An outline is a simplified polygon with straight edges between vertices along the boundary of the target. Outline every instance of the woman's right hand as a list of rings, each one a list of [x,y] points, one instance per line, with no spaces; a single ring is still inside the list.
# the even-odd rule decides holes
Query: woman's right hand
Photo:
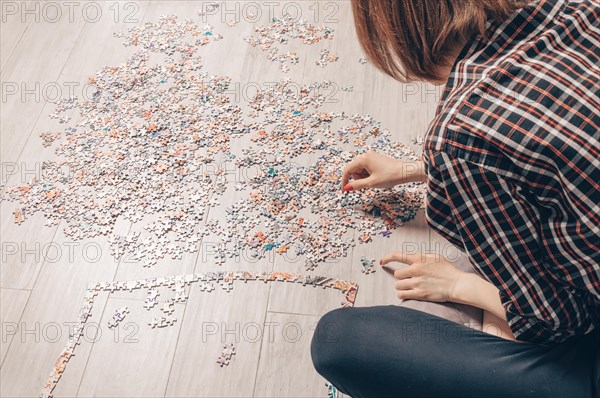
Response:
[[[342,191],[348,191],[359,190],[369,188],[390,188],[403,183],[425,181],[424,165],[421,161],[402,161],[371,151],[359,155],[359,156],[344,168],[342,179]]]

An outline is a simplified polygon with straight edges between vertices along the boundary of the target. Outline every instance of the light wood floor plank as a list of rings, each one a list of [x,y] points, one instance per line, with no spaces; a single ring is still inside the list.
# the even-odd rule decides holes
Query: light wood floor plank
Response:
[[[109,298],[100,325],[104,335],[94,343],[77,395],[79,397],[114,397],[118,396],[131,397],[154,397],[162,395],[169,375],[170,364],[177,342],[177,337],[181,323],[176,322],[174,326],[161,329],[152,329],[147,324],[151,316],[143,307],[143,301],[118,299]],[[115,330],[108,329],[108,320],[112,318],[114,311],[124,306],[128,306],[130,310],[123,322]],[[177,308],[177,312],[181,312],[181,308]]]
[[[19,325],[22,313],[30,293],[30,291],[24,290],[0,288],[0,321],[2,337],[0,341],[0,364],[2,364],[6,353],[11,342],[14,338],[19,339],[23,338]]]
[[[12,341],[8,349],[0,375],[3,380],[11,380],[11,383],[2,383],[2,396],[33,396],[38,395],[49,371],[67,341],[71,323],[76,320],[84,296],[87,282],[113,279],[117,266],[115,260],[109,255],[108,244],[105,240],[86,240],[73,242],[62,233],[64,225],[60,225],[55,240],[58,256],[53,255],[43,263],[20,321],[22,327],[31,332],[22,339]],[[78,368],[70,364],[69,372],[77,374]],[[76,355],[86,356],[85,349],[80,347]],[[77,390],[70,390],[64,395],[73,397]],[[61,334],[55,336],[57,329]]]
[[[252,396],[255,380],[255,374],[265,327],[265,310],[269,293],[272,283],[250,282],[235,282],[233,290],[228,293],[219,288],[209,293],[199,291],[197,286],[193,284],[186,308],[186,315],[183,323],[167,389],[165,393],[165,397],[243,397]],[[216,362],[225,343],[233,343],[236,348],[236,353],[229,366],[220,367]]]
[[[260,397],[312,397],[327,396],[326,381],[313,369],[310,353],[310,344],[319,316],[312,316],[272,313],[267,313],[267,320],[273,327],[273,333],[264,336],[261,353],[261,359],[256,377],[256,388],[253,396]]]
[[[49,97],[47,93],[56,86],[58,79],[68,57],[83,27],[84,23],[82,19],[69,22],[68,17],[53,23],[41,18],[40,23],[30,23],[22,37],[3,69],[2,83],[6,89],[9,85],[15,94],[6,94],[6,102],[2,102],[2,125],[0,129],[0,138],[2,142],[0,153],[3,162],[15,162],[18,158]]]
[[[0,25],[0,74],[4,69],[5,63],[7,63],[22,37],[29,24],[28,20],[22,16],[17,2],[12,2],[9,6],[6,1],[5,4],[0,4],[2,8],[1,14],[2,22]]]
[[[138,1],[116,2],[107,1],[96,2],[99,17],[87,20],[68,58],[62,71],[63,76],[82,77],[86,78],[106,66],[123,64],[125,60],[139,48],[133,47],[126,47],[122,45],[123,39],[114,37],[114,33],[125,32],[143,23],[149,0],[136,0]],[[84,79],[80,81],[74,79],[74,83],[79,83],[77,93],[79,98],[86,93],[84,85],[88,82]]]

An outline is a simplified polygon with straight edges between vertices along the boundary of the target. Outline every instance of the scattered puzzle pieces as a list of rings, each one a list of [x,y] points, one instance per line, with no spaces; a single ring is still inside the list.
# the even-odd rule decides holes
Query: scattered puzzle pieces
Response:
[[[207,237],[220,244],[213,257],[219,266],[247,251],[256,260],[274,253],[285,258],[291,251],[304,258],[307,271],[326,261],[346,256],[356,242],[352,230],[359,230],[359,243],[368,243],[383,229],[390,231],[412,219],[424,203],[423,185],[411,184],[382,192],[370,190],[341,194],[339,184],[343,167],[359,154],[370,149],[408,160],[418,160],[418,156],[403,144],[390,140],[391,134],[369,115],[349,115],[321,110],[329,94],[339,87],[328,80],[299,86],[287,78],[269,85],[238,104],[226,97],[232,78],[205,73],[198,48],[217,38],[211,25],[200,26],[189,20],[180,22],[175,16],[163,16],[158,23],[148,23],[115,35],[136,50],[123,64],[101,68],[88,79],[89,97],[59,99],[53,116],[66,124],[64,131],[44,135],[44,142],[55,139],[57,160],[43,162],[41,177],[21,186],[7,187],[6,199],[20,203],[14,221],[21,224],[29,215],[43,212],[50,226],[63,223],[65,236],[76,240],[108,235],[112,255],[152,267],[164,259],[181,259],[184,253],[199,251],[199,241]],[[332,37],[333,30],[287,16],[255,29],[257,44],[269,52],[290,38],[310,44]],[[226,219],[208,219],[204,228],[197,228],[210,207],[219,206],[228,188],[243,192],[242,199],[228,206]],[[296,52],[288,49],[272,53],[283,69],[299,60]],[[117,218],[137,224],[135,231],[121,237],[114,229]],[[244,175],[247,170],[259,170],[258,176],[233,182],[227,172],[232,168]],[[313,153],[315,162],[298,168],[294,158]],[[325,48],[318,63],[324,65],[338,59]],[[78,115],[79,119],[69,122],[67,115]],[[73,175],[63,174],[66,163]],[[302,215],[308,212],[315,216],[310,220]],[[350,91],[354,88],[347,84],[341,90]],[[73,178],[73,184],[65,184],[65,178]]]
[[[254,281],[259,282],[298,283],[305,286],[321,287],[338,290],[344,295],[343,307],[350,307],[354,305],[358,288],[357,283],[320,276],[295,274],[286,272],[268,272],[260,273],[248,271],[236,271],[234,272],[210,272],[198,274],[191,274],[122,282],[109,281],[103,282],[90,282],[84,296],[84,301],[80,308],[77,322],[69,336],[68,342],[44,384],[41,396],[50,398],[64,370],[69,359],[73,356],[76,346],[80,344],[87,322],[91,315],[95,297],[101,292],[109,293],[115,291],[131,291],[137,289],[147,289],[148,293],[144,308],[148,302],[154,303],[159,295],[159,288],[171,288],[177,286],[198,284],[200,291],[210,292],[214,290],[214,283],[225,285],[228,289],[232,289],[236,281],[245,282]],[[178,319],[172,316],[174,300],[167,300],[160,309],[164,316],[152,318],[148,324],[152,329],[173,326]],[[118,325],[129,311],[128,306],[116,310],[109,325]],[[224,355],[218,363],[222,366],[227,365],[235,349],[224,347]]]
[[[320,54],[320,59],[315,63],[319,66],[323,68],[332,62],[336,62],[339,58],[337,55],[331,54],[330,54],[329,50],[325,49],[323,49]]]
[[[268,60],[275,62],[280,62],[280,69],[285,73],[290,69],[285,63],[295,64],[299,64],[299,58],[294,50],[283,53],[279,46],[283,46],[288,44],[292,41],[301,41],[302,44],[311,45],[319,42],[322,40],[332,39],[334,30],[331,27],[311,25],[306,19],[296,18],[288,14],[280,18],[273,18],[269,25],[261,26],[254,26],[254,32],[256,35],[244,39],[253,47],[258,47],[260,50],[268,53]]]

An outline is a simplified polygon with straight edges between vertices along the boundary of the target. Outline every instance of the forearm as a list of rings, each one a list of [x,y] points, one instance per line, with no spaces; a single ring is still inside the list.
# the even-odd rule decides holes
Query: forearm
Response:
[[[497,335],[501,337],[514,340],[514,337],[507,322],[504,308],[500,300],[499,291],[495,286],[475,274],[465,273],[458,280],[452,295],[451,301],[476,307],[484,310],[483,331]]]
[[[474,306],[483,309],[504,320],[506,320],[505,312],[499,297],[499,290],[493,285],[475,274],[469,273],[465,273],[457,280],[451,296],[451,301],[458,303]]]
[[[510,340],[516,340],[509,326],[507,321],[503,319],[496,316],[489,312],[484,310],[483,313],[482,331],[503,338]]]

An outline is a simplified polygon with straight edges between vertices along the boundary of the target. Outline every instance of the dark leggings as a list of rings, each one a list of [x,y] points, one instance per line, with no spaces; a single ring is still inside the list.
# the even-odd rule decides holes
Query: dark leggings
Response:
[[[366,308],[341,308],[328,313],[319,321],[312,342],[311,353],[315,369],[342,392],[355,398],[366,397],[399,397],[403,398],[422,397],[467,397],[504,398],[519,397],[561,398],[598,397],[600,385],[600,331],[574,338],[562,344],[547,346],[508,341],[420,311],[396,306],[382,306]]]

